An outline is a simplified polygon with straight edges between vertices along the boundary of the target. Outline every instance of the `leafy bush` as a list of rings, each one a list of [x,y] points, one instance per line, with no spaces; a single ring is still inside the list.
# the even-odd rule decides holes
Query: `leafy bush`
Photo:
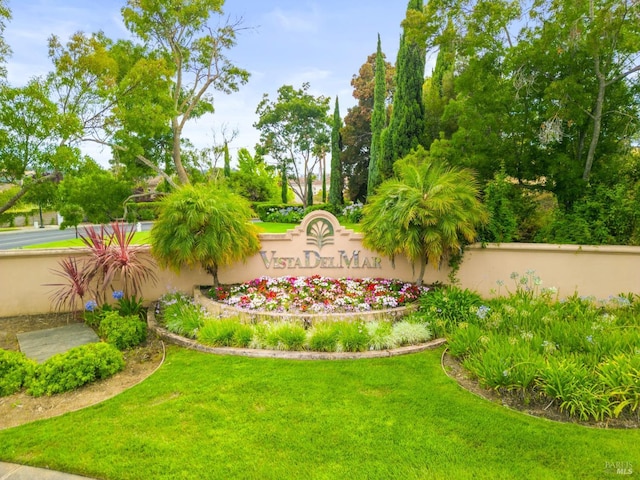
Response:
[[[137,315],[121,316],[116,310],[108,313],[101,320],[99,330],[100,336],[108,343],[113,345],[120,350],[125,350],[141,344],[146,340],[147,332],[147,327],[146,323],[142,322]]]
[[[302,207],[292,206],[287,206],[283,208],[271,208],[263,221],[279,223],[300,223],[304,216],[304,210]]]
[[[360,222],[363,216],[363,204],[358,202],[349,205],[345,205],[341,213],[342,216],[346,222],[346,223],[350,223],[354,224]]]
[[[465,289],[464,290],[454,286],[435,288],[420,298],[420,311],[427,315],[433,332],[437,336],[443,336],[450,331],[460,322],[466,321],[473,315],[482,302],[481,297],[475,292]]]
[[[106,343],[94,343],[76,347],[64,353],[55,355],[36,367],[34,376],[28,387],[28,393],[34,396],[51,395],[72,390],[91,382],[109,377],[123,369],[125,364],[122,353],[114,346]]]
[[[197,335],[198,341],[204,344],[219,347],[235,347],[244,348],[250,345],[253,335],[253,331],[250,326],[239,323],[238,319],[230,318],[232,319],[225,319],[205,321],[202,327],[198,330]]]
[[[0,397],[10,395],[22,389],[22,387],[27,385],[34,373],[37,364],[32,360],[28,359],[23,353],[19,352],[0,349]]]
[[[335,216],[342,215],[342,206],[335,205],[328,203],[323,203],[309,206],[304,210],[304,216],[305,216],[312,212],[320,210],[326,211],[331,213]]]

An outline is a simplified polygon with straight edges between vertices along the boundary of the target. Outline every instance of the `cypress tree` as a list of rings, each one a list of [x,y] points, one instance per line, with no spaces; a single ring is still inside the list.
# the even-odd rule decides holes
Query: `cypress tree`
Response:
[[[307,177],[307,207],[312,206],[313,204],[313,175],[310,171]]]
[[[382,157],[381,152],[381,138],[386,122],[386,107],[385,103],[386,93],[386,67],[381,48],[380,34],[378,36],[375,70],[374,102],[371,120],[371,141],[367,188],[367,196],[371,196],[376,188],[381,182],[380,169],[381,161]]]
[[[230,156],[228,146],[228,144],[225,140],[224,147],[224,177],[226,178],[230,178],[231,174],[230,161]]]
[[[330,180],[329,203],[335,206],[344,205],[343,192],[343,180],[341,159],[342,145],[340,131],[342,127],[342,120],[340,116],[338,96],[336,96],[332,125],[331,140],[331,159]]]
[[[452,41],[455,36],[455,31],[451,20],[447,26],[439,46],[439,50],[431,77],[425,84],[425,94],[423,99],[425,118],[425,146],[429,147],[433,141],[440,138],[442,132],[446,138],[450,138],[457,128],[456,121],[443,122],[442,118],[445,107],[450,100],[455,97],[453,75],[456,52]]]
[[[396,63],[396,88],[394,93],[393,106],[391,117],[383,145],[383,153],[380,171],[383,179],[391,177],[393,173],[393,163],[424,143],[425,123],[422,99],[422,90],[426,58],[426,46],[414,39],[409,38],[405,29],[401,37]],[[411,10],[422,11],[423,7],[421,0],[410,0],[407,9],[408,14]]]

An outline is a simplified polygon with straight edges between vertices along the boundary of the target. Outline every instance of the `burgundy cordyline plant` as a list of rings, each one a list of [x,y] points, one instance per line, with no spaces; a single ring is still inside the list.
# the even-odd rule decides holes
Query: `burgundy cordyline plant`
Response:
[[[94,298],[104,301],[106,291],[114,281],[120,280],[125,297],[135,297],[140,293],[143,282],[150,281],[155,283],[157,279],[152,269],[151,262],[139,255],[141,248],[131,244],[135,231],[133,224],[128,230],[122,223],[112,222],[110,232],[104,225],[97,229],[92,227],[85,227],[81,239],[90,250],[91,256],[79,264],[74,258],[63,259],[59,262],[61,269],[53,272],[67,281],[63,283],[48,285],[58,287],[52,295],[55,306],[59,311],[65,306],[75,310],[78,300],[82,301],[87,294]]]

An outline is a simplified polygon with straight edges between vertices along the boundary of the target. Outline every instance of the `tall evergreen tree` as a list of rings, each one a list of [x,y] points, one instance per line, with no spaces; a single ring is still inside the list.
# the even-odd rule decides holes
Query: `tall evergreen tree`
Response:
[[[226,178],[231,178],[230,157],[228,145],[228,144],[225,140],[224,147],[224,177]]]
[[[343,193],[343,176],[341,160],[342,144],[340,130],[342,127],[342,120],[340,114],[338,97],[336,96],[332,125],[331,140],[331,167],[330,180],[329,203],[336,206],[344,204]]]
[[[418,146],[424,144],[424,109],[422,101],[422,88],[424,81],[424,74],[426,59],[426,45],[424,41],[406,34],[408,30],[404,27],[396,62],[396,87],[393,103],[393,108],[389,125],[383,135],[383,147],[380,172],[383,179],[391,178],[393,171],[393,165],[395,161],[405,156]],[[407,11],[408,18],[412,11],[423,12],[422,0],[409,0]]]
[[[378,36],[375,70],[374,101],[371,123],[371,143],[367,187],[367,196],[372,195],[375,189],[381,182],[380,170],[381,158],[381,136],[386,124],[386,94],[387,90],[386,83],[386,68],[384,59],[382,54],[380,36]]]
[[[429,147],[434,140],[439,139],[442,131],[444,138],[450,139],[457,127],[455,119],[442,120],[446,105],[455,97],[454,80],[455,49],[453,43],[455,36],[455,30],[452,22],[449,22],[439,43],[439,48],[434,69],[430,78],[425,81],[423,101],[425,120],[425,146]]]

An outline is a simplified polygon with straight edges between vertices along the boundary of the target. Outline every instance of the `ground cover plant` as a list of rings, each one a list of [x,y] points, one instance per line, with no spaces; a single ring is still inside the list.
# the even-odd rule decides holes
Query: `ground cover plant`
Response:
[[[640,466],[640,430],[605,430],[547,421],[512,411],[467,392],[443,373],[440,363],[442,349],[401,357],[352,361],[325,361],[309,362],[217,356],[169,346],[164,366],[143,383],[101,404],[52,419],[0,431],[0,460],[59,469],[96,478],[120,480],[147,478],[162,479],[242,478],[287,479],[329,478],[333,479],[446,478],[567,478],[596,479],[615,477],[616,465]]]
[[[401,281],[376,278],[355,279],[349,278],[334,279],[318,275],[308,276],[261,277],[239,285],[212,288],[209,292],[209,296],[217,301],[243,309],[299,313],[362,312],[400,307],[415,302],[428,288]]]
[[[474,293],[450,287],[423,299],[422,313],[437,331],[444,328],[449,341],[449,350],[482,385],[506,395],[517,395],[523,403],[537,403],[556,407],[570,416],[581,420],[600,421],[620,417],[632,420],[637,424],[640,418],[640,303],[635,295],[620,296],[598,301],[574,295],[558,302],[554,288],[542,289],[540,280],[532,270],[522,275],[513,273],[514,288],[498,298],[483,301]],[[455,319],[448,316],[453,309],[456,313]]]

